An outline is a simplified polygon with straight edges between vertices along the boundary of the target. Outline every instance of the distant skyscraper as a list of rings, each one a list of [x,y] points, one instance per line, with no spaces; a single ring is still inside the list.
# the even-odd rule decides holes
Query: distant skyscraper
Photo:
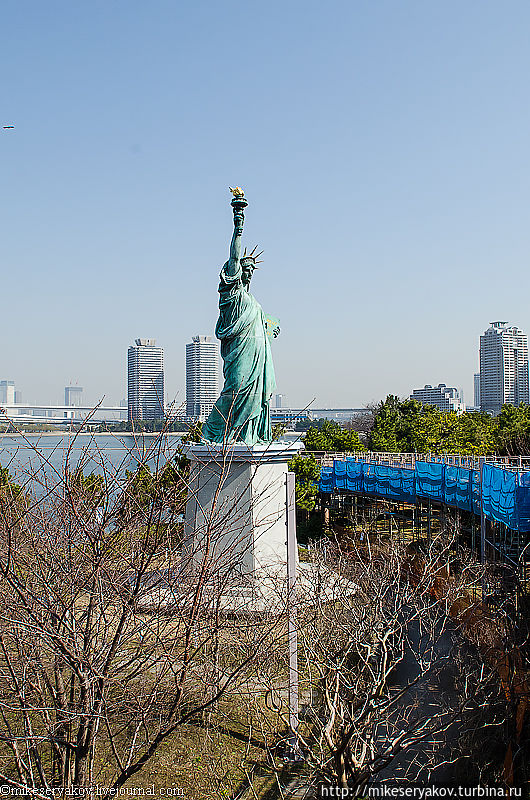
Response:
[[[14,381],[2,380],[0,383],[0,403],[10,405],[15,403],[15,386]]]
[[[135,345],[128,347],[128,420],[149,420],[160,419],[164,417],[164,384],[163,349],[156,346],[156,339],[135,339]]]
[[[474,408],[480,408],[480,373],[474,373]]]
[[[186,344],[186,412],[187,416],[205,420],[211,412],[219,393],[219,365],[218,346],[216,342],[212,342],[212,336],[194,336],[191,343]]]
[[[275,397],[275,408],[279,409],[287,407],[287,403],[286,400],[285,395],[281,394],[276,394]]]
[[[410,398],[423,404],[436,406],[443,411],[454,411],[458,413],[465,411],[465,407],[460,390],[454,387],[448,387],[442,383],[437,386],[426,385],[420,389],[413,390]]]
[[[15,389],[14,396],[14,400],[15,404],[21,404],[22,402],[22,391],[16,390]]]
[[[504,403],[516,405],[522,402],[529,403],[529,368],[527,336],[517,327],[507,327],[507,323],[503,321],[491,322],[491,326],[480,338],[480,410],[493,414],[499,414]]]
[[[64,391],[65,393],[65,406],[74,407],[80,407],[82,403],[83,388],[78,386],[67,386]]]

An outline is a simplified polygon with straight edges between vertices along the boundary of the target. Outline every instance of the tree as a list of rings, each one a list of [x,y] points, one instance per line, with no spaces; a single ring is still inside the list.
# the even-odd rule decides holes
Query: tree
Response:
[[[167,512],[171,510],[173,517],[179,514],[185,504],[187,495],[190,462],[186,455],[179,450],[175,455],[152,472],[149,465],[146,461],[139,463],[135,471],[126,471],[126,489],[121,496],[121,507],[119,512],[122,517],[132,513],[136,517],[142,508],[151,514],[154,508],[157,510],[157,519],[162,522],[162,516],[167,522]]]
[[[296,432],[303,432],[308,430],[315,423],[308,419],[306,419],[296,421],[294,428]]]
[[[200,420],[189,427],[188,431],[185,436],[182,437],[182,443],[199,443],[202,438],[202,432],[203,424]]]
[[[457,414],[453,412],[444,412],[433,406],[424,406],[411,430],[411,439],[415,452],[431,452],[437,454],[447,453],[465,455],[480,455],[495,452],[494,428],[491,418],[486,415],[474,414]]]
[[[9,502],[19,498],[22,493],[22,490],[20,486],[14,482],[13,478],[10,473],[8,468],[0,466],[0,498],[5,502]]]
[[[201,726],[201,739],[211,741],[230,715],[245,711],[247,723],[236,730],[249,749],[259,733],[263,752],[272,752],[279,726],[289,725],[282,688],[287,672],[285,585],[278,574],[275,613],[252,616],[245,607],[226,609],[240,557],[228,552],[232,573],[222,571],[212,545],[226,516],[205,523],[200,549],[184,558],[173,527],[179,525],[186,497],[188,464],[184,458],[164,449],[167,438],[156,439],[127,479],[105,468],[86,476],[90,454],[71,471],[57,472],[38,497],[23,489],[30,502],[12,503],[0,519],[0,781],[41,800],[56,790],[99,784],[116,790],[139,779],[159,753],[190,725]],[[297,608],[302,695],[314,698],[300,732],[309,770],[315,779],[362,787],[387,764],[397,764],[403,751],[435,759],[449,758],[447,749],[429,751],[430,738],[446,749],[448,725],[484,708],[487,698],[483,679],[492,673],[473,650],[477,671],[469,669],[469,652],[459,645],[449,655],[467,658],[468,668],[455,683],[451,704],[441,696],[430,710],[422,701],[426,684],[446,668],[450,657],[438,647],[453,619],[464,627],[478,610],[469,590],[483,585],[483,573],[445,532],[420,549],[397,541],[374,540],[365,531],[362,544],[354,540],[330,541],[328,557],[311,565],[312,585],[304,584],[305,598]],[[301,500],[309,506],[319,467],[312,454],[289,465],[301,477]],[[396,672],[411,654],[418,670],[397,687]],[[507,627],[503,608],[495,608],[495,624]],[[277,713],[263,705],[274,693]],[[248,752],[240,761],[249,770]],[[28,478],[43,481],[38,470]]]
[[[354,414],[344,425],[345,430],[354,430],[365,435],[369,434],[373,426],[377,404],[367,404],[362,412]]]
[[[503,406],[500,415],[497,417],[495,434],[499,454],[511,456],[526,456],[530,455],[530,406],[522,402],[518,407],[507,404]]]
[[[272,436],[272,440],[275,441],[280,440],[285,434],[287,430],[287,426],[282,423],[277,423],[272,426],[272,430],[271,432]]]
[[[374,423],[369,438],[369,449],[374,451],[393,452],[414,452],[413,432],[421,412],[422,405],[413,400],[400,400],[397,396],[388,395],[385,401],[381,402],[375,411]]]
[[[84,513],[89,513],[103,505],[105,497],[105,484],[103,476],[95,474],[93,471],[86,476],[81,468],[77,468],[73,473],[67,474],[65,482],[65,487],[66,493],[74,507],[81,509],[82,507]]]
[[[496,452],[495,431],[495,424],[491,417],[485,413],[466,413],[457,416],[459,428],[457,448],[459,449],[452,451],[464,455],[484,455]]]
[[[457,414],[453,412],[445,412],[432,405],[423,405],[414,400],[399,400],[397,396],[389,395],[376,409],[374,423],[369,439],[369,448],[374,451],[393,452],[410,452],[423,453],[430,452],[438,454],[448,453],[464,455],[480,455],[495,452],[495,428],[492,418],[484,414]]]
[[[364,451],[364,448],[360,440],[357,432],[353,430],[346,430],[340,426],[337,422],[326,420],[318,427],[311,427],[307,432],[303,438],[305,449],[309,451],[346,452]]]
[[[125,482],[119,472],[84,477],[82,467],[47,486],[42,496],[17,507],[15,515],[0,515],[0,574],[0,781],[36,798],[49,797],[53,788],[87,787],[99,783],[116,791],[144,769],[159,750],[185,725],[202,722],[221,700],[236,695],[252,673],[254,663],[268,659],[285,632],[281,613],[256,625],[246,615],[222,614],[221,605],[227,577],[219,573],[211,548],[206,550],[192,573],[165,521],[184,511],[181,464],[162,459],[160,439]],[[161,466],[156,470],[147,468],[154,458]],[[205,538],[216,535],[207,528]]]
[[[289,462],[288,469],[296,474],[296,482],[295,486],[296,496],[296,507],[307,514],[314,510],[318,493],[318,482],[320,478],[321,469],[319,464],[313,455],[306,456],[300,455],[295,455]]]
[[[455,757],[469,759],[473,753],[461,751],[459,732],[467,734],[472,727],[483,729],[486,716],[491,726],[501,725],[506,716],[506,705],[490,659],[493,647],[480,649],[473,642],[492,642],[492,630],[485,633],[486,623],[479,602],[473,600],[473,589],[481,580],[483,571],[480,565],[457,547],[452,531],[437,534],[430,546],[416,549],[396,540],[366,539],[361,545],[354,540],[338,542],[321,564],[320,579],[315,581],[316,594],[309,606],[298,607],[300,691],[312,700],[298,731],[307,767],[308,784],[321,783],[363,791],[369,781],[383,774],[423,783],[431,781],[431,774]],[[494,624],[498,632],[506,628],[507,620],[500,608]],[[287,724],[287,707],[280,704],[278,711]]]
[[[187,432],[190,427],[188,423],[174,419],[166,419],[156,420],[142,420],[124,421],[117,423],[102,423],[97,426],[96,432],[133,432],[137,433],[146,432],[163,432],[167,433],[174,432]]]

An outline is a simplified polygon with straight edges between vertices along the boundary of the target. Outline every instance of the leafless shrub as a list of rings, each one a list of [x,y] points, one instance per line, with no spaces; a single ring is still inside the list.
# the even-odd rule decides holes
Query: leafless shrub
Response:
[[[492,702],[498,703],[488,716],[489,724],[501,730],[507,713],[488,637],[498,640],[504,625],[500,611],[492,633],[482,615],[481,590],[485,570],[457,546],[453,530],[434,535],[430,546],[415,550],[397,539],[364,536],[362,543],[352,539],[345,548],[343,542],[328,548],[323,568],[342,578],[334,583],[334,600],[315,598],[313,605],[299,612],[300,662],[300,691],[306,706],[298,734],[307,765],[308,778],[360,790],[375,780],[396,779],[427,782],[436,777],[443,780],[455,759],[462,765],[461,734],[484,725],[484,711]],[[278,710],[287,725],[287,708],[281,705]]]
[[[223,614],[222,598],[228,584],[202,549],[192,572],[183,566],[181,550],[182,522],[188,487],[185,465],[176,463],[163,435],[126,452],[124,460],[137,459],[137,468],[124,478],[124,469],[112,467],[94,439],[82,450],[79,459],[71,446],[60,469],[35,449],[33,463],[24,476],[24,501],[15,498],[4,508],[0,521],[0,780],[13,787],[24,787],[33,797],[43,797],[53,788],[87,787],[98,782],[115,790],[137,775],[170,738],[191,722],[203,724],[223,700],[246,692],[256,661],[265,659],[285,633],[281,614],[249,619],[242,609]],[[88,479],[83,470],[96,461],[99,476]],[[215,533],[212,515],[204,534],[207,539]]]

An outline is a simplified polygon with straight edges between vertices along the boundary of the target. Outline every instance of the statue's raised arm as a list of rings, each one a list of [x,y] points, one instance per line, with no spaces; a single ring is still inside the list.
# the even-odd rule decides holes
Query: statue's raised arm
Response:
[[[242,237],[244,222],[244,210],[248,204],[243,192],[238,186],[231,190],[234,196],[231,203],[233,209],[234,227],[230,248],[230,253],[227,271],[228,275],[235,275],[239,268],[239,264],[241,256]]]

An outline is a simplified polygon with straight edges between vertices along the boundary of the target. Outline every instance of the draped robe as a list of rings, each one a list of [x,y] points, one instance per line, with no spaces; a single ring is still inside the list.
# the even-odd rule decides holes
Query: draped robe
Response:
[[[205,440],[218,443],[229,442],[242,442],[249,445],[271,442],[270,399],[276,387],[269,337],[266,332],[266,322],[262,308],[243,283],[241,264],[238,260],[235,274],[231,275],[228,270],[230,262],[226,262],[220,274],[219,295],[219,316],[215,333],[221,344],[224,384],[221,394],[203,427],[202,435]]]

